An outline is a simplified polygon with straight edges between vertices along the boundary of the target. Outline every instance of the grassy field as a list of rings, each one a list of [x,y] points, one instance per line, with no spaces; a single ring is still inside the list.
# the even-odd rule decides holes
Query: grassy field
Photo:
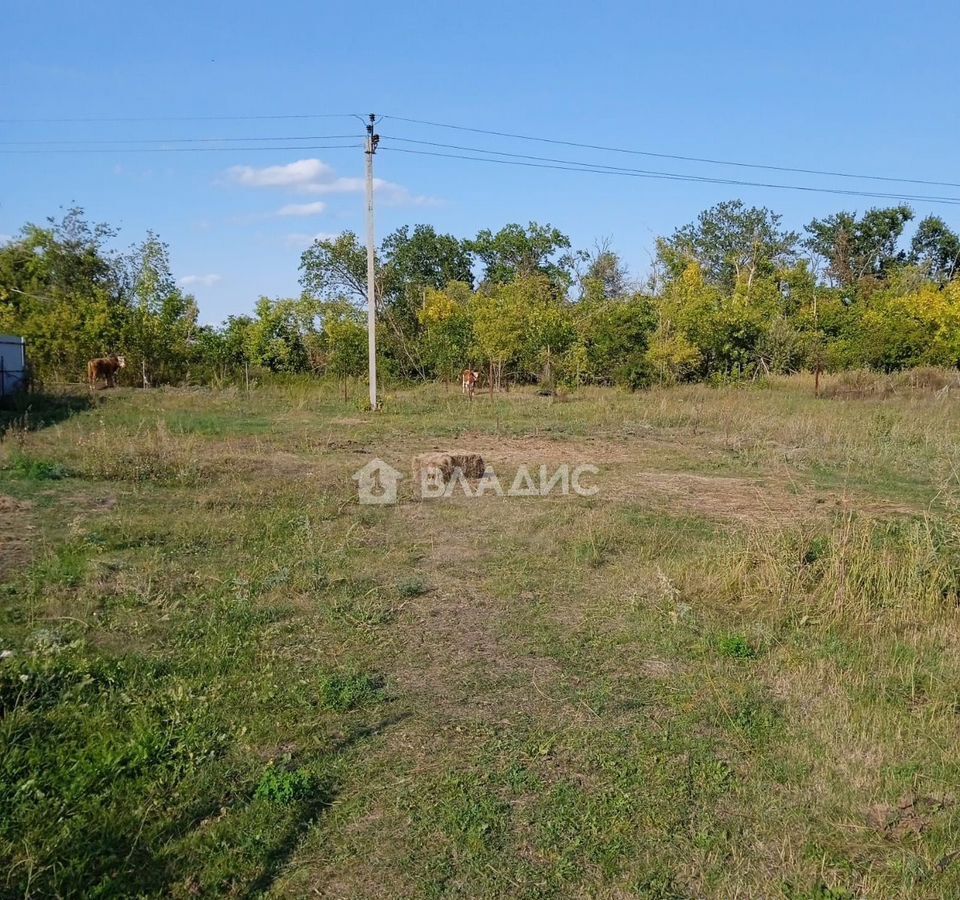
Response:
[[[632,394],[586,389],[560,403],[524,390],[469,402],[438,385],[392,392],[381,414],[361,413],[332,386],[289,384],[244,391],[122,390],[47,404],[7,420],[0,485],[0,650],[11,651],[0,665],[0,892],[5,896],[547,897],[750,898],[957,897],[960,893],[960,402],[960,387],[938,390],[902,378],[893,390],[835,389],[815,401],[810,380],[782,380],[741,388],[682,387]],[[583,463],[599,467],[597,496],[416,499],[405,480],[397,506],[360,506],[350,474],[376,455],[408,472],[415,453],[450,447],[476,450],[499,471]]]

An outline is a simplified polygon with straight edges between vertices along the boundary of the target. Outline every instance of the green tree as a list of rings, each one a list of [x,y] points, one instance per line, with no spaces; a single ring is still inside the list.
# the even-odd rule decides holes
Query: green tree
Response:
[[[359,320],[354,311],[344,307],[328,311],[324,327],[328,352],[328,371],[341,381],[345,401],[347,397],[347,383],[349,378],[361,376],[367,371],[368,357],[367,329]]]
[[[384,301],[383,316],[386,332],[383,350],[387,355],[395,357],[403,374],[426,376],[425,365],[430,365],[419,353],[419,338],[422,330],[418,313],[424,302],[427,289],[442,290],[450,281],[473,286],[472,257],[467,243],[447,234],[439,234],[432,226],[420,224],[414,227],[412,233],[407,226],[401,227],[386,237],[382,243],[380,254],[383,260]]]
[[[934,280],[944,282],[960,276],[960,235],[950,229],[940,217],[931,215],[923,219],[919,224],[911,243],[910,261],[924,268]]]
[[[255,318],[243,328],[244,355],[252,364],[261,366],[274,372],[291,373],[305,372],[310,370],[310,355],[308,351],[308,336],[316,333],[321,304],[310,298],[272,300],[262,296],[255,306]]]
[[[426,287],[423,305],[417,314],[423,330],[421,351],[429,370],[445,381],[452,381],[465,366],[472,363],[470,354],[474,339],[470,311],[471,291],[467,283],[453,281],[442,291]]]
[[[578,308],[577,327],[580,343],[583,348],[586,373],[593,382],[608,384],[613,383],[636,388],[644,386],[649,380],[650,374],[647,358],[650,336],[656,325],[656,312],[650,299],[638,294],[631,298],[599,302],[582,302]]]
[[[519,357],[523,348],[525,331],[528,323],[527,311],[528,299],[524,282],[514,282],[508,285],[502,285],[487,293],[476,294],[471,305],[471,314],[475,354],[489,366],[492,387],[499,389],[504,383],[504,368]]]
[[[623,298],[630,293],[630,276],[627,268],[617,253],[612,250],[608,239],[596,242],[592,250],[579,254],[577,262],[581,301],[590,300]]]
[[[778,374],[800,371],[804,366],[812,341],[796,327],[795,323],[785,316],[778,316],[766,323],[758,337],[757,346],[757,358],[772,372]]]
[[[483,265],[483,283],[490,285],[503,285],[518,279],[541,275],[547,278],[556,292],[565,295],[572,281],[573,256],[566,252],[572,244],[567,236],[552,226],[530,222],[526,228],[518,224],[508,224],[495,233],[488,229],[481,230],[468,246]]]
[[[662,384],[671,384],[691,378],[702,366],[702,354],[683,332],[677,329],[668,322],[663,322],[650,339],[649,347],[645,355],[646,363],[654,377]]]
[[[891,270],[907,261],[907,253],[897,248],[905,226],[913,217],[913,211],[905,204],[896,207],[871,209],[858,219],[855,213],[841,212],[822,219],[814,219],[805,228],[808,235],[804,243],[807,248],[826,261],[828,279],[843,287],[852,287],[865,279],[882,280]]]
[[[717,331],[717,318],[723,302],[723,293],[720,288],[706,282],[702,268],[696,261],[690,261],[679,277],[669,282],[657,302],[658,324],[658,339],[664,346],[675,337],[683,337],[685,343],[697,348],[697,362],[705,362],[704,356],[711,356],[718,342]],[[683,378],[693,373],[684,369]]]
[[[116,256],[106,246],[116,235],[116,231],[105,224],[88,224],[81,209],[70,209],[59,222],[51,218],[46,226],[26,224],[14,239],[0,247],[0,331],[26,337],[30,358],[38,379],[72,380],[85,377],[86,360],[92,357],[121,351],[120,338],[127,306],[119,277]]]
[[[470,306],[476,356],[489,366],[494,387],[499,388],[509,383],[510,372],[524,379],[536,378],[542,373],[550,360],[564,353],[577,337],[569,307],[557,297],[554,287],[546,275],[527,276],[475,295]]]
[[[378,316],[386,329],[377,334],[382,354],[402,370],[402,374],[424,376],[424,363],[418,353],[419,323],[417,313],[426,288],[442,289],[449,279],[472,283],[471,260],[466,244],[449,235],[438,234],[432,226],[416,225],[411,235],[409,227],[400,228],[385,238],[375,258],[375,293]],[[327,301],[346,301],[361,307],[367,303],[367,251],[352,232],[347,231],[332,239],[317,239],[301,256],[300,279],[305,295]]]
[[[123,345],[131,371],[139,374],[144,386],[161,381],[178,380],[185,361],[189,355],[189,345],[196,329],[198,311],[194,299],[180,291],[172,274],[168,247],[151,231],[147,238],[133,249],[124,261],[125,290],[130,300],[123,330]]]
[[[247,352],[248,342],[248,334],[254,323],[253,318],[245,315],[233,316],[228,317],[221,327],[220,332],[223,343],[223,353],[226,365],[231,368],[241,369],[250,362]]]
[[[396,296],[403,295],[410,287],[419,288],[429,287],[440,290],[453,281],[473,286],[472,258],[468,242],[460,240],[449,234],[438,234],[432,225],[417,224],[411,233],[408,226],[399,227],[382,241],[380,254],[383,259],[388,292]]]
[[[799,235],[781,227],[781,216],[764,207],[746,207],[740,199],[721,203],[701,213],[696,222],[680,228],[670,238],[662,238],[657,242],[658,260],[672,280],[680,277],[692,260],[698,263],[708,283],[731,290],[740,282],[749,290],[755,279],[773,276],[777,270],[792,263],[796,255]]]
[[[858,321],[859,332],[857,344],[862,363],[886,371],[921,365],[937,365],[955,367],[960,365],[960,282],[954,281],[942,287],[927,283],[905,291],[897,284],[873,295],[863,304]]]
[[[366,303],[367,293],[367,260],[366,251],[353,231],[345,231],[333,238],[316,239],[301,255],[300,267],[300,281],[305,296],[325,301],[346,300],[359,306]],[[378,275],[375,291],[378,304],[383,293],[378,261],[377,265]]]

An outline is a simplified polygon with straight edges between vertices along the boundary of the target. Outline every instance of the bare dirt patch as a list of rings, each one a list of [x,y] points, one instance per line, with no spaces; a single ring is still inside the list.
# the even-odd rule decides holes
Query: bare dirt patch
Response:
[[[587,463],[601,469],[596,478],[602,499],[650,504],[652,511],[678,511],[717,520],[769,524],[790,524],[810,517],[819,518],[845,512],[881,517],[916,514],[918,510],[910,505],[846,491],[820,492],[790,474],[745,476],[654,470],[661,458],[665,464],[710,459],[715,455],[709,445],[702,446],[703,456],[691,457],[692,446],[681,447],[651,438],[611,439],[605,436],[568,440],[541,435],[506,437],[469,432],[457,438],[459,444],[482,457],[486,465],[496,471],[499,477],[511,479],[518,466],[525,465],[532,474],[545,465],[551,471],[564,464],[573,467]],[[439,443],[429,447],[414,447],[411,455],[443,450]]]
[[[668,680],[676,677],[679,673],[683,672],[683,668],[678,662],[657,658],[648,658],[640,661],[638,667],[638,671],[643,677],[655,680]]]
[[[665,454],[662,446],[654,448],[642,443],[619,444],[609,441],[566,441],[537,438],[497,438],[486,435],[462,436],[458,442],[482,458],[485,465],[496,472],[504,488],[509,487],[518,469],[524,465],[536,483],[541,467],[546,467],[548,480],[563,464],[573,469],[582,464],[595,465],[600,471],[584,476],[584,486],[599,486],[598,498],[605,502],[625,502],[648,508],[651,513],[685,514],[721,522],[748,523],[763,526],[789,526],[801,521],[824,520],[839,514],[852,513],[879,518],[916,515],[919,509],[901,502],[887,501],[861,493],[817,490],[794,476],[759,475],[750,477],[677,471],[657,471],[646,468]],[[489,491],[469,504],[504,502]],[[415,460],[437,452],[417,448],[412,455]]]
[[[644,471],[640,472],[620,472],[617,479],[605,479],[600,491],[607,498],[650,504],[653,510],[670,509],[708,518],[752,523],[786,525],[839,512],[851,512],[879,516],[914,514],[915,510],[902,504],[886,503],[847,494],[816,493],[787,482],[776,483],[768,479],[753,479],[739,477]]]
[[[888,840],[897,841],[922,833],[932,826],[937,815],[953,805],[953,798],[947,797],[934,798],[914,795],[911,791],[903,797],[895,804],[877,804],[869,809],[867,815],[867,824],[881,832]]]
[[[106,513],[112,511],[117,507],[118,501],[117,497],[113,495],[100,496],[82,495],[72,495],[64,498],[64,502],[84,513]]]
[[[630,500],[641,503],[645,501],[657,508],[667,504],[672,509],[712,518],[733,519],[746,522],[765,521],[794,521],[806,514],[816,505],[814,499],[801,496],[763,481],[736,477],[642,471],[644,472],[625,472],[611,484],[605,482],[601,489],[605,496],[620,500]]]
[[[564,699],[558,685],[562,673],[553,659],[517,651],[503,635],[501,624],[508,613],[503,601],[478,588],[488,562],[482,549],[484,537],[473,528],[437,532],[441,520],[429,514],[418,504],[402,507],[423,538],[425,554],[419,566],[428,578],[432,589],[406,604],[403,617],[406,634],[402,658],[398,661],[397,678],[405,694],[423,697],[424,707],[443,711],[454,721],[500,722],[506,709],[548,712],[567,721],[590,714]]]
[[[487,463],[494,466],[557,464],[566,462],[572,465],[587,463],[598,465],[616,462],[628,462],[637,459],[641,448],[639,442],[626,443],[603,439],[566,440],[541,436],[509,437],[498,437],[487,434],[464,434],[458,438],[458,444],[482,456]],[[436,450],[443,449],[438,445],[427,449]]]
[[[0,515],[18,513],[30,509],[32,505],[29,501],[19,501],[14,498],[4,495],[0,495]]]

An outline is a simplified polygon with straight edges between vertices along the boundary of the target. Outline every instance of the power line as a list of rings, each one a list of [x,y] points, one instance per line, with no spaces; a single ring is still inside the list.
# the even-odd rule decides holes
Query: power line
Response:
[[[908,178],[747,162],[667,153],[606,145],[576,142],[568,140],[467,126],[408,117],[386,115],[378,118],[465,132],[607,152],[700,163],[812,175],[943,187],[960,188],[960,183],[913,178]],[[295,114],[219,116],[91,117],[59,118],[2,118],[0,123],[100,123],[248,121],[265,121],[358,118],[366,124],[365,117],[357,113],[302,113]],[[303,140],[337,139],[354,135],[329,135],[325,136],[286,136],[271,138],[205,138],[122,140],[5,141],[0,143],[6,146],[17,144],[44,145],[58,143],[76,145],[84,144],[195,143],[208,143],[232,141]],[[473,152],[496,152],[472,148]],[[299,149],[287,147],[277,147],[272,149]],[[329,149],[319,147],[306,149]]]
[[[355,113],[319,113],[315,114],[253,115],[227,116],[167,116],[145,117],[112,117],[40,118],[1,118],[0,123],[13,124],[21,124],[102,123],[166,122],[181,121],[252,121],[322,119],[327,118],[352,118],[360,115]]]
[[[727,179],[656,172],[578,163],[565,164],[556,163],[526,161],[518,159],[500,159],[387,146],[380,149],[402,153],[528,167],[660,180],[758,187],[819,193],[824,193],[882,199],[937,203],[952,205],[960,204],[960,197],[943,197],[858,191],[836,188],[821,188],[808,186],[746,181],[737,179]],[[490,153],[497,151],[479,151]]]
[[[692,162],[804,174],[856,179],[861,179],[960,188],[960,183],[910,178],[901,178],[888,176],[793,167],[689,156],[602,145],[575,142],[566,140],[484,129],[405,117],[385,115],[383,119],[501,137],[610,152]]]
[[[60,145],[165,144],[188,143],[221,143],[243,141],[255,142],[278,141],[300,141],[315,140],[360,139],[361,135],[354,133],[330,135],[295,135],[260,137],[234,137],[214,138],[210,137],[188,138],[180,138],[108,139],[88,139],[72,140],[68,139],[0,141],[0,146],[37,146]]]
[[[724,183],[754,186],[806,189],[804,187],[791,185],[774,185],[729,179],[717,179],[710,176],[702,176],[609,165],[605,164],[516,153],[475,147],[412,139],[386,135],[386,139],[421,145],[536,161],[541,162],[558,163],[571,166],[583,166],[593,169],[607,170],[614,173],[633,174],[655,176],[676,180],[702,181],[709,183]],[[944,202],[960,202],[960,197],[949,197],[922,195],[911,195],[875,192],[849,192],[859,195],[888,199],[911,199]]]
[[[0,141],[0,154],[93,153],[155,153],[275,151],[352,149],[358,144],[277,144],[268,142],[341,140],[359,137],[353,134],[218,138],[76,139]],[[599,163],[532,155],[392,136],[391,140],[510,159],[486,159],[480,157],[389,148],[399,152],[554,169],[657,179],[802,191],[881,199],[953,204],[960,203],[960,197],[864,191],[763,182],[615,166]],[[792,167],[688,156],[578,142],[390,115],[379,118],[465,132],[600,151],[701,163],[843,178],[960,188],[960,183]],[[364,117],[354,113],[318,113],[248,116],[185,116],[41,119],[0,119],[4,123],[123,122],[302,120],[313,119],[358,118],[366,124]],[[215,147],[197,146],[134,146],[150,144],[215,144],[231,144]],[[237,146],[240,142],[260,146]]]
[[[0,154],[52,154],[75,153],[153,153],[176,152],[186,153],[195,152],[224,152],[257,151],[354,149],[361,147],[359,143],[351,144],[311,145],[205,147],[162,147],[118,148],[114,147],[96,148],[46,148],[24,149],[0,149]]]

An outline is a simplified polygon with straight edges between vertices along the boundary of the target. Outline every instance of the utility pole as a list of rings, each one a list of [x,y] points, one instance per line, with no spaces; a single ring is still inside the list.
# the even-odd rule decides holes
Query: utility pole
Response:
[[[371,411],[378,408],[377,394],[376,351],[376,312],[374,206],[373,159],[379,140],[379,135],[374,132],[376,119],[375,114],[369,114],[369,122],[366,126],[367,136],[365,153],[366,157],[367,242],[368,357],[369,373],[369,394]]]

